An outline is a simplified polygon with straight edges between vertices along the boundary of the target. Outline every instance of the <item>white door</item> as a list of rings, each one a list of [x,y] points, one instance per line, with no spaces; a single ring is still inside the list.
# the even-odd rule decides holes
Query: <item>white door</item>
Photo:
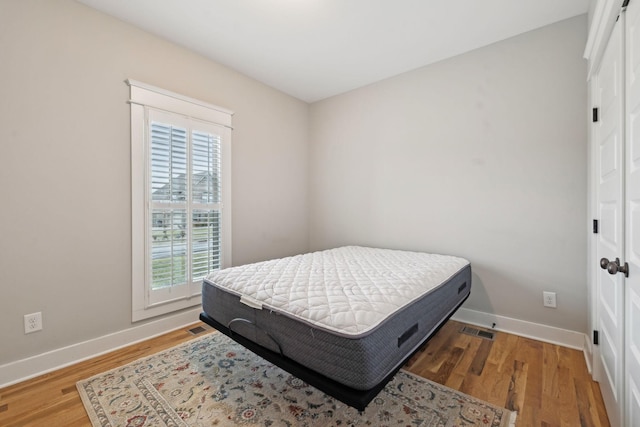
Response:
[[[625,120],[627,145],[626,150],[626,230],[625,235],[627,248],[625,258],[629,265],[629,276],[626,280],[626,367],[625,371],[626,385],[626,426],[640,426],[640,1],[630,1],[625,14],[626,86],[625,90],[626,96]]]
[[[594,375],[600,385],[610,421],[612,426],[622,426],[624,397],[624,274],[610,274],[607,267],[618,258],[624,258],[624,145],[623,108],[624,104],[623,89],[623,60],[622,25],[619,19],[613,30],[596,77],[596,90],[594,100],[599,108],[599,116],[594,133],[596,148],[596,192],[597,213],[600,224],[596,247],[598,262],[604,262],[596,275],[597,291],[597,320],[599,335],[599,344],[594,362]]]

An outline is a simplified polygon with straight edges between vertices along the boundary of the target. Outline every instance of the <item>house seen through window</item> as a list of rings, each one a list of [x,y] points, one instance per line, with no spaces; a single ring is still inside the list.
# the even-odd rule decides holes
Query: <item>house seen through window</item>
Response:
[[[212,270],[220,268],[220,223],[221,213],[218,207],[221,201],[220,176],[220,136],[194,130],[189,133],[186,129],[166,123],[152,122],[150,126],[151,144],[151,198],[152,202],[151,217],[151,253],[152,289],[184,283],[190,280],[201,280]]]

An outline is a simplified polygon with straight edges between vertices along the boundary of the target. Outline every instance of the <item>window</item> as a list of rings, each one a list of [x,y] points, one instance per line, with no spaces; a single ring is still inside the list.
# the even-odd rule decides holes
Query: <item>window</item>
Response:
[[[137,82],[129,80],[131,93],[132,165],[132,279],[133,322],[139,320],[201,304],[201,280],[211,271],[230,266],[230,139],[231,113],[221,108]]]

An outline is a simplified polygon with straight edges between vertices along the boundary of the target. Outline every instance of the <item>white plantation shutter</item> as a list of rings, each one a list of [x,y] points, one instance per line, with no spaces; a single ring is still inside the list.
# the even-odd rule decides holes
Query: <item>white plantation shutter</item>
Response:
[[[197,280],[201,280],[211,271],[221,268],[221,208],[222,183],[221,170],[221,140],[219,136],[195,130],[192,133],[192,180],[191,195],[194,209],[192,213],[192,234],[194,238],[192,245],[192,251],[194,255],[191,265],[191,274]]]
[[[150,139],[151,231],[150,250],[151,291],[186,283],[187,279],[186,258],[187,258],[186,235],[187,201],[186,197],[187,179],[187,150],[188,146],[187,129],[169,124],[151,121],[149,125]]]
[[[137,320],[200,304],[202,279],[210,272],[230,265],[230,112],[228,121],[221,124],[204,120],[225,117],[217,106],[208,118],[202,102],[182,97],[176,102],[178,96],[159,89],[149,91],[149,86],[129,82],[132,88],[132,178],[133,226],[133,319]],[[163,98],[165,103],[158,104],[158,90],[163,95],[172,95]],[[137,98],[153,105],[137,104],[134,89],[139,93]]]

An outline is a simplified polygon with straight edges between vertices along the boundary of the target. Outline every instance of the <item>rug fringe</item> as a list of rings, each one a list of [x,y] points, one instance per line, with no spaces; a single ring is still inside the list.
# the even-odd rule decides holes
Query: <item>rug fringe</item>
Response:
[[[508,426],[511,427],[515,427],[517,415],[517,412],[515,411],[513,412],[511,412]]]

